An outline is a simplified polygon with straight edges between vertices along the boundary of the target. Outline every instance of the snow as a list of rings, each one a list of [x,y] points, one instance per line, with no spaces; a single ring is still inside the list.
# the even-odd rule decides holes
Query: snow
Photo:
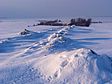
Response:
[[[28,27],[28,25],[36,24],[38,20],[8,20],[0,22],[0,84],[75,84],[111,84],[112,82],[112,33],[111,29],[112,23],[93,24],[89,27],[66,26],[61,27],[45,26],[34,26]]]
[[[81,49],[69,51],[68,53],[68,51],[51,55],[47,57],[39,58],[41,59],[37,60],[38,62],[39,63],[35,63],[34,66],[36,69],[39,68],[39,70],[45,77],[44,79],[48,80],[50,76],[50,80],[51,84],[60,84],[67,83],[64,81],[66,81],[70,84],[74,83],[79,84],[77,83],[87,84],[91,84],[95,83],[100,84],[110,82],[111,79],[112,81],[112,69],[111,65],[112,59],[106,56],[100,56],[95,53],[91,50],[89,49],[81,48]]]

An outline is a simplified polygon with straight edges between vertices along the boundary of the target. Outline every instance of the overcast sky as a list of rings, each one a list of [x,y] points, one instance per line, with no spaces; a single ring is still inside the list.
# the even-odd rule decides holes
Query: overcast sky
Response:
[[[39,18],[46,17],[66,17],[83,16],[112,16],[112,0],[0,0],[0,17],[14,17],[18,18],[27,17],[35,17]]]

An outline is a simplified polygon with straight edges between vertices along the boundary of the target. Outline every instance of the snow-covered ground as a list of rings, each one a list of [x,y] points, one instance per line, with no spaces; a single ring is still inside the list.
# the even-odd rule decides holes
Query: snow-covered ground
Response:
[[[3,20],[0,24],[0,84],[111,84],[112,82],[112,23],[105,23],[93,24],[89,27],[78,27],[74,26],[70,27],[64,26],[65,27],[42,26],[28,27],[28,25],[30,25],[37,24],[37,20]],[[22,35],[20,34],[21,32],[26,34],[27,35]],[[23,29],[28,29],[26,30]]]

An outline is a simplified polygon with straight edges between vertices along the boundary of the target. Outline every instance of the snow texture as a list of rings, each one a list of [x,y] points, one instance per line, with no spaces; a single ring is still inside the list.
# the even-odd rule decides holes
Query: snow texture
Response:
[[[27,25],[37,23],[33,20],[18,20],[14,21],[2,21],[0,24],[0,84],[112,84],[112,33],[111,29],[112,23],[93,24],[89,27],[88,27],[66,26],[62,27],[43,26],[27,27]]]

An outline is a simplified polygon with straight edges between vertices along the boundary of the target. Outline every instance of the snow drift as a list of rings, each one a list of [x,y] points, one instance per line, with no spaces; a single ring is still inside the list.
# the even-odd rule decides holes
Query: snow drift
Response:
[[[36,52],[34,51],[41,50],[39,51],[43,50],[44,51],[42,52],[47,51],[50,53],[61,52],[66,50],[70,50],[78,48],[85,47],[81,44],[82,43],[75,40],[71,39],[67,37],[66,36],[69,31],[73,29],[74,29],[74,25],[73,27],[67,27],[63,28],[55,33],[51,34],[45,39],[35,43],[29,48],[28,48],[26,53],[27,53],[31,51]]]
[[[81,48],[81,49],[69,51],[70,52],[64,52],[53,55],[51,55],[47,57],[43,57],[37,60],[38,62],[34,64],[35,69],[38,69],[41,74],[43,75],[43,79],[44,79],[49,82],[46,83],[57,84],[89,84],[101,84],[108,83],[110,84],[112,81],[112,59],[110,57],[106,56],[102,56],[98,55],[93,51],[89,49]]]
[[[97,54],[93,51],[89,49],[84,48],[80,48],[82,49],[78,49],[69,51],[62,52],[60,53],[50,54],[46,56],[42,56],[28,59],[26,58],[20,57],[22,58],[15,58],[16,61],[12,61],[7,64],[4,65],[4,68],[0,69],[0,83],[3,84],[105,84],[103,83],[111,84],[112,82],[112,60],[110,57],[106,56],[101,56]],[[12,60],[14,60],[13,58]]]

